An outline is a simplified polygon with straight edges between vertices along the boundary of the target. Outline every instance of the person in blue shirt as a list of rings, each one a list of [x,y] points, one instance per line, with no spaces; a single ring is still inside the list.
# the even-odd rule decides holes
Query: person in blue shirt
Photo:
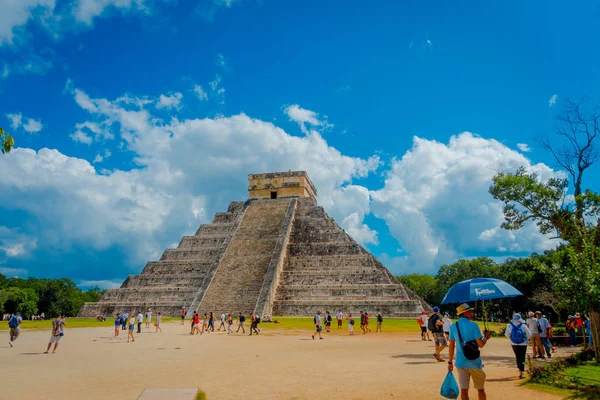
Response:
[[[461,391],[461,400],[469,400],[468,394],[471,378],[475,388],[478,392],[478,400],[486,400],[486,394],[484,388],[486,377],[483,367],[481,358],[479,357],[474,360],[470,360],[466,358],[463,351],[463,347],[466,342],[475,342],[478,348],[483,348],[491,336],[487,330],[483,336],[478,325],[472,321],[474,316],[472,308],[468,304],[464,303],[457,308],[458,321],[451,325],[450,331],[448,371],[453,371],[455,364],[457,369],[459,384]],[[456,352],[456,363],[453,365],[453,359]]]

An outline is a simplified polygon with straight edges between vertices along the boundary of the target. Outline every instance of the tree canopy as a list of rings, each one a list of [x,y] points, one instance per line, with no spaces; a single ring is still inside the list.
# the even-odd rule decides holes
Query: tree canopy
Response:
[[[58,314],[70,316],[76,315],[84,302],[91,302],[98,301],[104,291],[96,287],[90,289],[84,292],[78,288],[74,282],[67,278],[55,279],[42,279],[30,278],[26,279],[16,278],[7,279],[4,275],[0,274],[0,313],[8,312],[12,313],[19,312],[26,318],[43,312],[47,315],[53,316]]]

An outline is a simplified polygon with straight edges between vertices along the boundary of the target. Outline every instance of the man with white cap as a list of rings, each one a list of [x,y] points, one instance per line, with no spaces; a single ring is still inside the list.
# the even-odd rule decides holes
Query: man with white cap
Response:
[[[478,400],[486,400],[486,394],[484,388],[486,377],[479,351],[479,349],[484,347],[491,336],[487,330],[483,336],[478,325],[472,321],[474,316],[472,308],[468,304],[464,303],[457,308],[458,321],[451,326],[450,332],[448,371],[453,371],[454,367],[453,358],[456,351],[456,367],[458,374],[459,385],[461,389],[461,400],[469,400],[468,392],[471,378],[475,388],[478,392]]]
[[[545,358],[543,355],[543,349],[540,336],[541,330],[538,319],[535,316],[534,312],[530,311],[528,313],[527,325],[531,335],[530,339],[532,344],[533,352],[533,358]]]
[[[520,379],[524,378],[524,371],[525,361],[528,343],[531,333],[527,326],[522,319],[520,314],[516,313],[513,316],[512,320],[507,326],[504,335],[510,339],[511,345],[516,358],[517,366],[519,370],[519,377]]]

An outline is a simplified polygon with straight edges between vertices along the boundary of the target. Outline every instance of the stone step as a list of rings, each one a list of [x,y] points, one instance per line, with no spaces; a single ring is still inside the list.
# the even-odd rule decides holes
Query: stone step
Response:
[[[206,248],[194,250],[170,249],[166,250],[161,257],[160,261],[177,260],[183,261],[184,260],[214,260],[218,253],[220,249],[219,247],[215,247],[211,248]]]
[[[206,248],[220,248],[223,244],[225,240],[226,236],[225,235],[220,237],[212,237],[208,238],[203,236],[184,236],[180,242],[177,248],[179,249],[194,250]]]
[[[365,274],[344,274],[340,273],[336,274],[327,272],[328,273],[298,274],[282,274],[280,285],[310,285],[343,284],[387,284],[391,283],[390,278],[382,274],[373,275],[369,273]]]
[[[232,212],[219,212],[215,214],[215,216],[212,221],[213,224],[229,224],[233,223],[237,214]]]
[[[286,267],[283,271],[284,274],[311,275],[316,273],[329,274],[358,274],[377,273],[380,271],[375,267],[366,267],[358,265],[356,266],[334,266],[304,267],[296,267],[292,268]]]
[[[196,236],[205,235],[227,235],[232,228],[234,224],[233,223],[220,223],[204,224],[200,226],[196,233]]]
[[[298,244],[307,243],[318,243],[320,242],[329,243],[333,242],[342,244],[347,243],[351,241],[347,234],[342,231],[333,232],[311,231],[296,231],[291,233],[291,239],[292,243]]]
[[[373,259],[370,255],[365,253],[366,254],[358,254],[342,256],[338,255],[332,256],[315,256],[311,255],[299,256],[287,256],[286,268],[292,268],[321,267],[319,266],[328,267],[336,267],[341,268],[349,266],[354,266],[358,265],[366,267],[372,267],[374,263]]]
[[[163,275],[161,276],[153,276],[155,275],[146,276],[140,275],[137,280],[137,286],[141,287],[160,286],[169,285],[181,287],[189,287],[194,290],[201,286],[206,276],[206,273],[202,274],[180,274],[168,276]]]
[[[160,275],[187,274],[191,274],[205,272],[210,268],[214,261],[212,260],[186,261],[174,260],[165,260],[161,261],[152,261],[147,263],[140,276],[147,275],[145,274],[160,276]]]
[[[297,244],[293,243],[288,246],[288,254],[291,256],[320,255],[335,255],[358,254],[364,253],[364,250],[358,244],[354,243],[340,244],[342,243],[303,243]]]

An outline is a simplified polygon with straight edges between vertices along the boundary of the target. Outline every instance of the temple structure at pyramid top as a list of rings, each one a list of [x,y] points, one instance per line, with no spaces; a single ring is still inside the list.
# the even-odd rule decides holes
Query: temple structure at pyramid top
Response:
[[[317,191],[312,182],[305,171],[290,171],[288,172],[269,173],[257,174],[252,174],[248,175],[249,185],[248,189],[249,193],[249,199],[275,199],[285,197],[298,197],[302,198],[307,197],[317,201]]]
[[[168,316],[177,316],[184,305],[189,312],[244,313],[257,312],[261,315],[292,316],[311,316],[317,311],[343,312],[357,314],[362,310],[396,317],[415,318],[424,310],[429,311],[430,307],[417,296],[405,287],[372,255],[349,236],[317,203],[317,191],[306,172],[302,171],[249,174],[249,198],[245,201],[232,202],[226,212],[217,213],[211,223],[201,225],[194,236],[184,236],[176,249],[166,249],[159,261],[149,261],[140,275],[130,275],[118,289],[108,290],[98,303],[85,303],[78,316],[138,312],[149,308]]]

